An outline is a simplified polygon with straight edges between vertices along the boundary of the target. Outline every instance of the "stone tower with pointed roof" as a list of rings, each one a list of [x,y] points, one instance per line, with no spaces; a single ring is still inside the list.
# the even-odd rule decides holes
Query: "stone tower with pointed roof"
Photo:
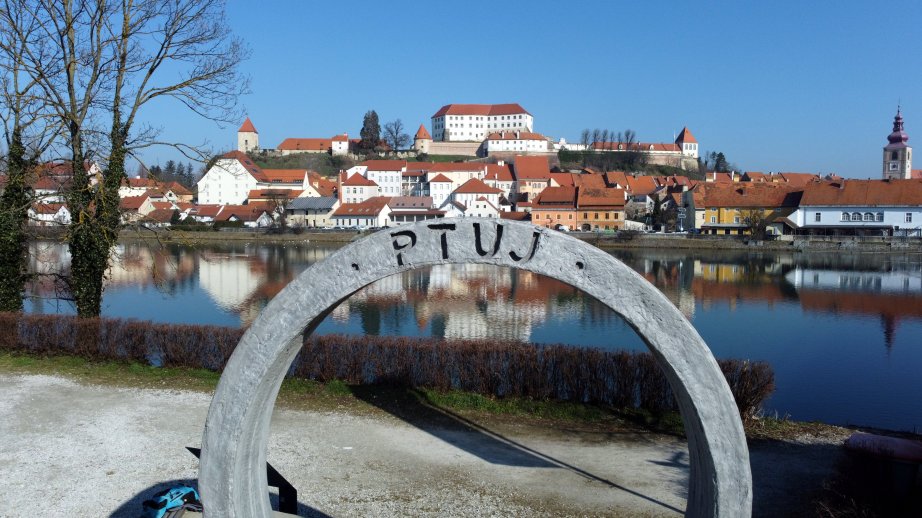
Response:
[[[238,138],[238,146],[237,150],[246,153],[258,150],[259,148],[258,132],[248,116],[244,122],[238,130],[237,134]]]
[[[899,107],[894,120],[892,133],[888,137],[888,143],[883,149],[883,169],[882,173],[883,179],[910,179],[912,176],[912,148],[907,143],[909,139],[903,128],[903,120]]]
[[[430,145],[432,142],[432,137],[426,129],[422,123],[414,137],[414,149],[420,154],[424,153],[428,154],[430,149]]]
[[[698,142],[688,129],[687,127],[683,127],[683,129],[675,140],[675,144],[679,146],[683,155],[697,159],[699,155]]]

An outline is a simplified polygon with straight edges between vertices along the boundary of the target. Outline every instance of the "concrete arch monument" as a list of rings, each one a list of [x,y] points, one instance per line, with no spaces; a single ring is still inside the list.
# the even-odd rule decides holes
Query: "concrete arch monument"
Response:
[[[271,415],[282,380],[300,348],[302,334],[308,335],[339,302],[372,282],[403,271],[431,265],[449,263],[479,263],[523,269],[551,277],[583,290],[616,311],[643,338],[663,369],[675,393],[688,437],[690,472],[686,517],[747,517],[751,515],[752,487],[748,450],[742,425],[732,394],[712,354],[698,333],[661,292],[612,255],[563,233],[507,220],[463,218],[428,221],[382,230],[348,245],[306,270],[271,301],[242,338],[223,372],[207,416],[203,442],[199,484],[207,517],[242,518],[271,516],[265,468]]]

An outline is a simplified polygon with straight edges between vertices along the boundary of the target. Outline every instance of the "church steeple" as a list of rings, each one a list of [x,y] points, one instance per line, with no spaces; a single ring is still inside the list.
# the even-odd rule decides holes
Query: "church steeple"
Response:
[[[898,105],[898,109],[894,120],[892,133],[887,137],[888,141],[888,145],[884,147],[883,166],[883,179],[906,179],[911,178],[911,167],[912,149],[907,143],[909,139],[908,135],[904,130],[904,122],[901,113],[901,109]]]

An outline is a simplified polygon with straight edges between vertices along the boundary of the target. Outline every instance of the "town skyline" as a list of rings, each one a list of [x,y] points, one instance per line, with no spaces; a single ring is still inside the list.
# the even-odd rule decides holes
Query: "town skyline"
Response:
[[[834,11],[785,1],[769,6],[705,5],[670,7],[592,3],[562,10],[540,2],[530,9],[476,4],[462,10],[447,4],[419,10],[406,1],[382,6],[360,2],[348,16],[348,31],[340,24],[319,22],[346,16],[330,5],[308,6],[290,2],[275,2],[275,9],[253,10],[237,4],[228,7],[229,22],[254,51],[242,68],[252,78],[252,93],[241,98],[241,112],[256,123],[264,147],[274,147],[287,137],[325,137],[344,132],[357,137],[365,111],[375,109],[383,122],[400,118],[412,134],[421,122],[431,131],[430,118],[443,104],[517,102],[536,116],[536,133],[578,142],[582,129],[634,130],[643,141],[671,142],[684,125],[700,140],[702,152],[720,151],[744,170],[837,173],[848,178],[877,178],[881,154],[899,103],[910,139],[922,133],[922,106],[910,87],[922,80],[922,63],[908,58],[921,50],[910,34],[922,19],[922,5],[898,1],[887,5],[900,16],[883,16],[860,2],[841,2]],[[244,119],[221,126],[165,105],[146,114],[150,123],[163,129],[166,139],[197,143],[207,139],[215,152],[234,149],[235,129]],[[173,150],[154,149],[143,156],[150,165],[180,158]],[[414,24],[393,25],[411,10]],[[511,19],[508,30],[495,24],[497,19]],[[655,30],[648,24],[630,20],[655,20]],[[310,22],[310,32],[297,29]]]

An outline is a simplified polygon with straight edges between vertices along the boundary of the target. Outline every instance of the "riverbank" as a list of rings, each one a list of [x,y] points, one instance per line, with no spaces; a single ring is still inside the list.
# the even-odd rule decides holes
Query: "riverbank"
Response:
[[[684,510],[688,471],[687,446],[679,435],[653,432],[631,421],[597,416],[566,417],[492,412],[449,405],[423,397],[411,399],[349,386],[283,387],[273,419],[268,460],[300,490],[299,513],[303,516],[438,515],[593,516],[680,516]],[[215,379],[204,373],[132,365],[94,364],[71,359],[1,357],[0,388],[6,394],[0,405],[0,432],[6,439],[0,449],[7,467],[0,476],[0,515],[37,514],[135,516],[143,500],[167,483],[197,479],[197,462],[183,447],[198,446]],[[828,427],[828,434],[813,433],[781,440],[750,440],[750,456],[754,481],[754,516],[810,516],[843,456],[840,444],[848,430]]]
[[[838,252],[869,253],[922,254],[922,239],[844,236],[800,236],[795,239],[788,236],[777,240],[751,240],[746,237],[730,236],[688,236],[684,234],[639,234],[619,237],[615,234],[572,232],[572,236],[604,249],[634,249],[711,250],[776,252]],[[272,244],[300,244],[315,243],[346,244],[367,235],[368,231],[333,230],[315,231],[306,230],[298,233],[270,233],[265,230],[244,229],[196,231],[161,229],[124,229],[119,235],[119,240],[125,242],[137,241],[186,243],[245,242]],[[36,230],[34,237],[42,239],[63,239],[66,230],[54,228]]]

